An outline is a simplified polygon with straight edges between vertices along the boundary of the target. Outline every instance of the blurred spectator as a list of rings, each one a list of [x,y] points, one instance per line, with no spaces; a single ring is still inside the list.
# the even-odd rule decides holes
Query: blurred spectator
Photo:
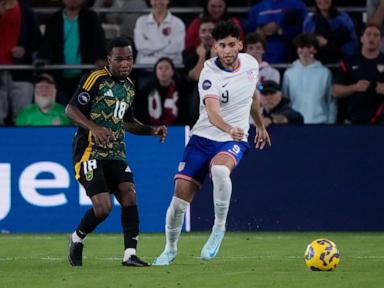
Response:
[[[259,65],[259,82],[263,82],[267,80],[272,80],[280,84],[280,74],[278,70],[270,66],[268,62],[263,61],[263,56],[267,50],[267,43],[265,38],[260,33],[253,32],[246,35],[245,40],[245,52],[251,55],[258,61]]]
[[[39,76],[35,85],[34,96],[34,103],[27,106],[22,109],[19,113],[16,120],[16,126],[34,126],[57,125],[69,125],[71,124],[70,120],[66,117],[65,112],[65,107],[60,104],[56,103],[56,90],[55,83],[53,77],[48,74],[44,73]]]
[[[377,24],[381,29],[381,33],[383,36],[384,30],[384,0],[367,0],[366,4],[367,8],[367,10],[368,22]],[[381,44],[381,52],[383,52],[384,54],[384,42],[382,39]]]
[[[0,0],[0,17],[4,15],[6,11],[6,0]]]
[[[104,32],[98,17],[96,13],[83,6],[83,0],[63,0],[65,7],[54,13],[46,27],[43,44],[39,53],[39,61],[44,60],[52,64],[95,64],[99,66],[105,65],[106,53]],[[63,104],[68,102],[75,90],[82,75],[82,71],[78,69],[68,69],[56,74],[58,89],[63,95],[57,100]]]
[[[363,33],[360,39],[362,44],[361,53],[348,57],[341,62],[339,71],[336,75],[334,87],[334,93],[335,97],[346,98],[348,96],[345,122],[350,123],[368,124],[369,123],[384,123],[383,115],[384,109],[383,105],[384,97],[384,54],[380,52],[380,44],[382,37],[380,27],[374,23],[368,23],[363,30]]]
[[[32,9],[28,5],[15,0],[6,0],[0,2],[0,64],[31,64],[33,59],[33,55],[38,49],[41,38],[36,16]],[[31,103],[33,95],[33,86],[30,82],[32,78],[32,73],[28,71],[20,71],[11,72],[5,71],[0,71],[0,125],[4,125],[5,118],[9,117],[11,121],[15,120],[17,114],[22,107]],[[12,115],[7,115],[9,111]]]
[[[193,53],[200,43],[199,30],[201,19],[204,17],[208,17],[212,18],[215,23],[222,20],[230,20],[237,26],[238,26],[241,32],[240,38],[243,39],[243,30],[241,26],[240,22],[236,17],[232,17],[228,15],[227,8],[225,0],[206,0],[204,7],[203,14],[195,18],[188,27],[187,30],[185,42],[185,48],[186,52]]]
[[[181,19],[171,14],[168,10],[169,0],[151,0],[152,11],[150,14],[142,16],[137,19],[134,31],[134,40],[137,51],[136,64],[150,64],[154,65],[159,58],[163,57],[168,57],[176,64],[182,64],[182,53],[184,49],[185,33],[185,26]]]
[[[192,53],[186,53],[186,58],[185,63],[186,69],[188,73],[188,77],[192,80],[198,82],[200,74],[206,60],[215,56],[216,56],[213,45],[214,39],[213,41],[212,32],[215,26],[214,21],[209,17],[203,17],[200,22],[199,33],[199,39],[200,43]]]
[[[318,47],[318,42],[315,34],[309,33],[303,33],[296,37],[294,43],[297,48],[297,54],[299,59],[293,62],[292,67],[286,70],[284,74],[282,89],[285,96],[291,100],[292,107],[303,115],[305,124],[335,123],[336,119],[336,104],[332,96],[332,75],[328,68],[322,65],[315,57]]]
[[[344,57],[351,55],[356,54],[358,49],[358,42],[354,24],[351,18],[346,12],[340,11],[335,7],[332,0],[315,0],[315,7],[316,10],[314,14],[308,15],[304,22],[304,32],[315,33],[320,46],[317,55],[317,59],[323,63],[335,63],[339,61]]]
[[[189,107],[188,111],[189,115],[190,125],[194,124],[198,117],[199,111],[199,99],[198,88],[197,84],[199,79],[200,74],[204,66],[205,61],[211,58],[217,56],[213,46],[214,41],[212,36],[212,32],[215,26],[213,19],[209,17],[202,17],[200,22],[199,33],[200,44],[197,47],[194,52],[190,53],[185,53],[185,70],[187,74],[189,81],[191,93],[189,98],[188,107]]]
[[[272,80],[268,80],[258,85],[258,89],[260,101],[262,109],[262,120],[265,127],[267,127],[272,124],[304,124],[303,116],[299,113],[291,108],[289,99],[285,98],[282,93],[280,89],[280,85],[276,82]]]
[[[177,72],[171,59],[166,57],[163,57],[158,60],[154,67],[154,82],[149,84],[135,100],[135,116],[144,123],[154,125],[180,125],[185,124],[187,115],[186,110],[186,95],[183,82],[177,77]]]
[[[285,63],[290,60],[291,42],[302,30],[303,22],[307,15],[307,7],[299,0],[263,0],[254,6],[249,10],[247,27],[249,32],[257,32],[265,36],[267,41],[268,49],[264,57],[266,61],[272,64],[279,63]]]
[[[106,13],[101,16],[102,22],[110,24],[116,24],[120,26],[120,35],[133,39],[133,33],[135,24],[138,18],[144,14],[138,13],[134,13],[129,13],[125,14],[121,13]],[[129,11],[133,9],[144,9],[148,8],[146,1],[142,0],[128,0],[130,1],[122,0],[96,0],[94,6],[96,8],[107,8],[123,10],[127,10]]]

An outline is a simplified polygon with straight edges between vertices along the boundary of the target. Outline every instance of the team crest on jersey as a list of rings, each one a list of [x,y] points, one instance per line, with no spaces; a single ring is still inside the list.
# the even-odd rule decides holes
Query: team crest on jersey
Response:
[[[377,66],[377,70],[381,73],[384,72],[384,64],[378,64]]]
[[[256,77],[255,73],[251,70],[250,70],[246,72],[248,73],[247,74],[248,80],[252,81],[256,79]]]
[[[178,168],[178,172],[181,172],[185,167],[185,162],[180,162]]]
[[[204,80],[202,84],[203,91],[204,90],[208,90],[210,87],[211,89],[212,83],[210,80]]]
[[[87,92],[83,92],[79,94],[78,97],[78,102],[82,105],[86,105],[90,100],[90,96]]]
[[[91,170],[87,172],[85,176],[86,180],[87,181],[91,181],[93,178],[93,170]]]

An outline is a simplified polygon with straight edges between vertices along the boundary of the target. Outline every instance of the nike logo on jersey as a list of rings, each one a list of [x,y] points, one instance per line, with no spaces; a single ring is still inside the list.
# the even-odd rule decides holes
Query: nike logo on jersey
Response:
[[[226,83],[222,85],[223,88],[227,86],[229,83],[229,82]]]
[[[104,94],[104,96],[109,97],[114,97],[113,93],[111,89],[107,90]]]
[[[352,70],[355,70],[359,68],[359,65],[354,65],[353,67],[352,65]]]

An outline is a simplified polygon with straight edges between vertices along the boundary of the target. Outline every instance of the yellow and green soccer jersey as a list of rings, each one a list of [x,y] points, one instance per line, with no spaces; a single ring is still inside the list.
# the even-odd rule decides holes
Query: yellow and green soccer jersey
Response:
[[[104,146],[98,146],[94,141],[93,135],[89,130],[79,127],[76,133],[73,144],[73,157],[75,165],[76,175],[82,162],[92,159],[101,159],[126,160],[124,137],[125,133],[124,122],[128,122],[133,119],[132,110],[132,105],[135,93],[132,81],[128,78],[121,80],[114,78],[107,68],[104,68],[93,71],[85,75],[80,82],[79,86],[71,100],[70,104],[75,106],[89,119],[96,123],[97,125],[111,129],[114,136],[114,141]]]

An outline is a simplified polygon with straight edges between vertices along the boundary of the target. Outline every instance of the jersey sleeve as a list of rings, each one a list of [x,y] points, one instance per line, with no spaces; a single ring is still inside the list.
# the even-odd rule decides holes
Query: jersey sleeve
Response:
[[[70,104],[77,107],[82,113],[87,114],[89,113],[91,106],[93,100],[97,94],[97,89],[98,85],[95,84],[98,82],[99,77],[96,71],[85,74],[80,81],[78,86],[69,103]]]
[[[213,98],[219,100],[220,100],[220,94],[221,96],[220,88],[216,75],[214,75],[213,71],[206,67],[205,66],[201,73],[199,80],[198,87],[200,98],[203,104],[204,102],[205,104],[205,100],[209,98]]]

